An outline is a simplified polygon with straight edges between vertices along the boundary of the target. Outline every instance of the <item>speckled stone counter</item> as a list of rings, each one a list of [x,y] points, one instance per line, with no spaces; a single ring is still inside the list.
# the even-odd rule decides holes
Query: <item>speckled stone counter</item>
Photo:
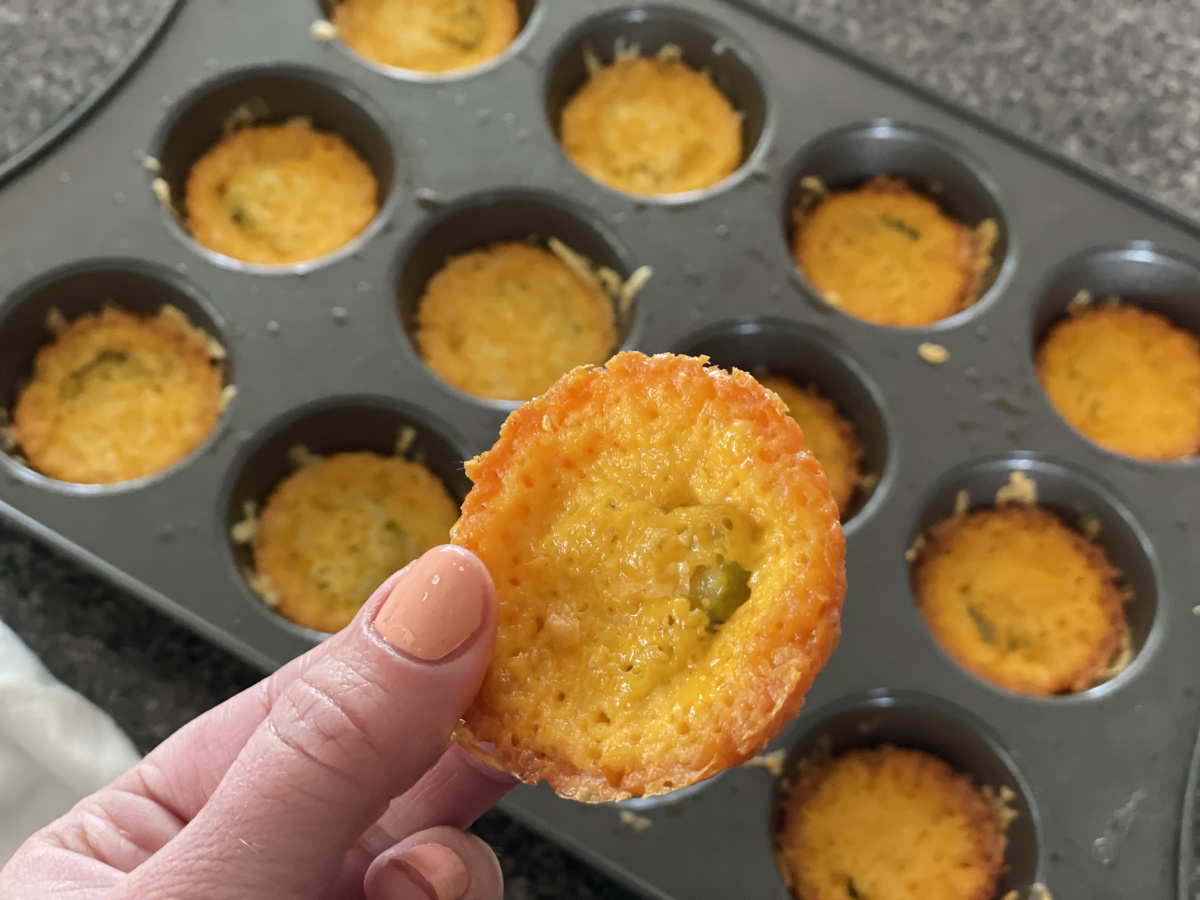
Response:
[[[6,0],[0,4],[0,163],[19,152],[79,104],[95,96],[110,80],[112,73],[126,58],[166,7],[168,0]]]
[[[1002,124],[1124,182],[1189,215],[1200,218],[1200,8],[1191,0],[989,0],[797,0],[760,1]],[[109,711],[143,751],[149,749],[185,722],[256,680],[257,673],[22,535],[0,525],[0,614],[63,680]],[[81,100],[96,93],[161,11],[164,0],[8,0],[0,3],[0,163],[18,153]],[[504,866],[509,900],[570,897],[616,900],[633,896],[500,814],[491,813],[476,828],[497,850]]]

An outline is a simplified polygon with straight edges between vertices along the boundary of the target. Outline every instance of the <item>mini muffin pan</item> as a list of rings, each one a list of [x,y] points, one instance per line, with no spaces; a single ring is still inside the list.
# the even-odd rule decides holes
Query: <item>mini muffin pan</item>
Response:
[[[1108,453],[1073,430],[1048,405],[1031,362],[1036,341],[1081,290],[1148,305],[1189,329],[1200,330],[1200,227],[957,110],[788,24],[743,4],[698,0],[684,6],[524,2],[522,35],[506,53],[472,73],[419,77],[365,63],[312,23],[324,14],[316,0],[274,5],[182,3],[157,46],[96,114],[0,191],[0,411],[10,411],[54,307],[70,318],[112,301],[138,311],[174,304],[227,348],[225,377],[237,392],[208,441],[171,469],[135,482],[101,487],[66,485],[31,472],[14,453],[0,454],[0,513],[264,670],[275,668],[321,638],[275,616],[247,586],[248,553],[229,536],[249,500],[260,502],[288,469],[288,449],[389,451],[404,428],[417,452],[460,499],[468,488],[459,461],[490,447],[511,404],[479,400],[447,386],[420,361],[410,335],[422,284],[446,257],[498,239],[554,236],[625,277],[645,264],[654,274],[618,322],[622,347],[707,353],[717,364],[777,372],[819,387],[858,428],[867,479],[846,519],[849,585],[841,644],[801,713],[769,748],[784,772],[810,754],[887,741],[934,751],[984,785],[1008,788],[1018,816],[1011,826],[1003,893],[1054,898],[1165,897],[1180,889],[1181,812],[1196,723],[1200,636],[1200,461],[1152,464]],[[988,505],[1016,471],[1035,482],[1042,503],[1095,535],[1124,575],[1134,660],[1113,680],[1078,695],[1038,699],[1010,694],[964,672],[930,637],[913,602],[906,552],[919,534],[961,504]],[[381,211],[364,234],[331,256],[292,267],[249,266],[199,248],[159,197],[178,197],[188,169],[234,109],[252,100],[277,120],[300,116],[345,136],[376,172]],[[904,176],[972,226],[989,217],[999,226],[995,263],[976,305],[930,327],[902,330],[862,323],[827,306],[792,267],[788,233],[802,177],[847,187],[879,173]],[[514,790],[503,808],[653,898],[787,898],[773,859],[771,831],[779,779],[755,764],[666,797],[596,807],[560,800],[544,786]],[[726,182],[694,194],[655,200],[623,196],[587,179],[558,148],[556,113],[585,76],[584,49],[610,59],[618,38],[651,53],[669,43],[708,72],[744,114],[745,162]]]

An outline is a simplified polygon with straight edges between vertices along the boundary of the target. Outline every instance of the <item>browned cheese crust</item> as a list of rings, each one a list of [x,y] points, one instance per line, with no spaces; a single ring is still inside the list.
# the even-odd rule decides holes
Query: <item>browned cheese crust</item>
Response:
[[[1003,867],[1006,840],[987,801],[972,780],[937,757],[921,751],[884,745],[869,749],[856,749],[805,769],[782,807],[776,846],[779,865],[793,895],[800,900],[862,900],[876,897],[891,900],[993,900]]]
[[[856,189],[829,192],[812,207],[796,209],[792,255],[798,267],[829,304],[857,318],[883,325],[913,327],[944,319],[970,306],[979,296],[983,275],[991,263],[994,223],[974,230],[948,216],[934,200],[897,179],[879,175]]]
[[[784,402],[793,418],[801,425],[807,445],[823,468],[835,501],[845,517],[845,512],[862,480],[861,463],[862,449],[853,426],[830,400],[825,397],[812,385],[803,388],[781,376],[768,376],[760,380],[764,386],[776,392]]]
[[[500,595],[496,654],[478,697],[466,714],[460,740],[480,756],[530,783],[545,779],[558,793],[587,802],[657,794],[695,783],[755,755],[801,707],[805,693],[837,644],[841,604],[845,591],[844,542],[827,481],[782,402],[743,371],[726,372],[689,357],[621,353],[603,367],[578,368],[509,416],[494,447],[466,467],[474,483],[453,533],[454,542],[476,553],[490,570]]]
[[[419,72],[438,73],[462,70],[476,66],[496,56],[512,43],[519,31],[520,22],[516,0],[341,0],[335,8],[333,20],[339,37],[360,56],[380,64]]]
[[[706,74],[694,70],[678,59],[636,57],[620,59],[593,74],[564,107],[560,128],[563,150],[586,175],[610,187],[636,195],[665,195],[704,189],[719,183],[736,170],[742,158],[742,118]]]
[[[1102,304],[1075,311],[1054,326],[1037,350],[1036,369],[1048,397],[1058,412],[1077,430],[1106,449],[1147,460],[1173,460],[1200,453],[1200,340],[1159,314],[1127,304]]]
[[[417,311],[417,342],[425,361],[435,373],[461,390],[479,397],[525,401],[545,391],[563,374],[578,365],[602,363],[612,351],[616,338],[613,304],[597,280],[584,278],[551,251],[523,242],[500,242],[453,258],[429,281]]]
[[[346,626],[374,590],[388,577],[434,546],[447,542],[458,509],[441,481],[426,466],[411,460],[369,452],[346,452],[312,459],[280,483],[270,495],[258,521],[254,546],[255,588],[276,611],[293,622],[315,630],[332,633]]]
[[[1084,690],[1093,685],[1113,660],[1126,627],[1118,575],[1103,550],[1069,527],[1050,511],[1025,505],[1004,505],[959,514],[934,526],[916,561],[913,576],[918,606],[933,635],[962,666],[987,681],[1016,692],[1045,695]]]
[[[278,124],[249,126],[226,136],[206,152],[191,168],[185,187],[185,218],[195,240],[205,247],[229,257],[251,263],[274,265],[292,264],[330,254],[356,237],[370,224],[378,209],[378,188],[373,171],[343,137],[315,129],[302,119]]]
[[[98,484],[120,482],[151,475],[175,463],[198,446],[214,427],[221,413],[222,372],[212,357],[214,344],[171,307],[145,318],[110,306],[99,313],[80,316],[37,352],[29,382],[21,390],[13,411],[14,439],[32,468],[60,481]]]

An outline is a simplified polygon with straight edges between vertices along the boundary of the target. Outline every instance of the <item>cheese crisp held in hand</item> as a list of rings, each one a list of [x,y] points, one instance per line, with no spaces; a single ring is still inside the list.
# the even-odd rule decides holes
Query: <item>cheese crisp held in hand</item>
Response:
[[[805,693],[837,644],[845,588],[844,543],[837,510],[823,473],[782,401],[745,373],[708,367],[703,359],[622,352],[602,367],[575,368],[539,398],[511,413],[494,448],[466,466],[474,485],[452,534],[454,543],[473,551],[489,568],[499,592],[499,626],[495,656],[478,697],[466,714],[458,739],[477,755],[527,782],[546,780],[560,795],[590,802],[660,794],[701,781],[756,754],[801,707]]]

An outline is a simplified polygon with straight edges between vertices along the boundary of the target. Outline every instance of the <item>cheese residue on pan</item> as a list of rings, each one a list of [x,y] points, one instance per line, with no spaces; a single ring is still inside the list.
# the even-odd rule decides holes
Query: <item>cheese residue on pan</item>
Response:
[[[1012,470],[1009,475],[1009,482],[997,491],[994,499],[996,504],[1015,503],[1027,505],[1033,505],[1037,503],[1037,484],[1021,470]]]
[[[948,360],[950,355],[948,350],[943,346],[935,343],[925,342],[919,345],[917,349],[917,353],[922,360],[932,365],[940,365],[944,363]]]

